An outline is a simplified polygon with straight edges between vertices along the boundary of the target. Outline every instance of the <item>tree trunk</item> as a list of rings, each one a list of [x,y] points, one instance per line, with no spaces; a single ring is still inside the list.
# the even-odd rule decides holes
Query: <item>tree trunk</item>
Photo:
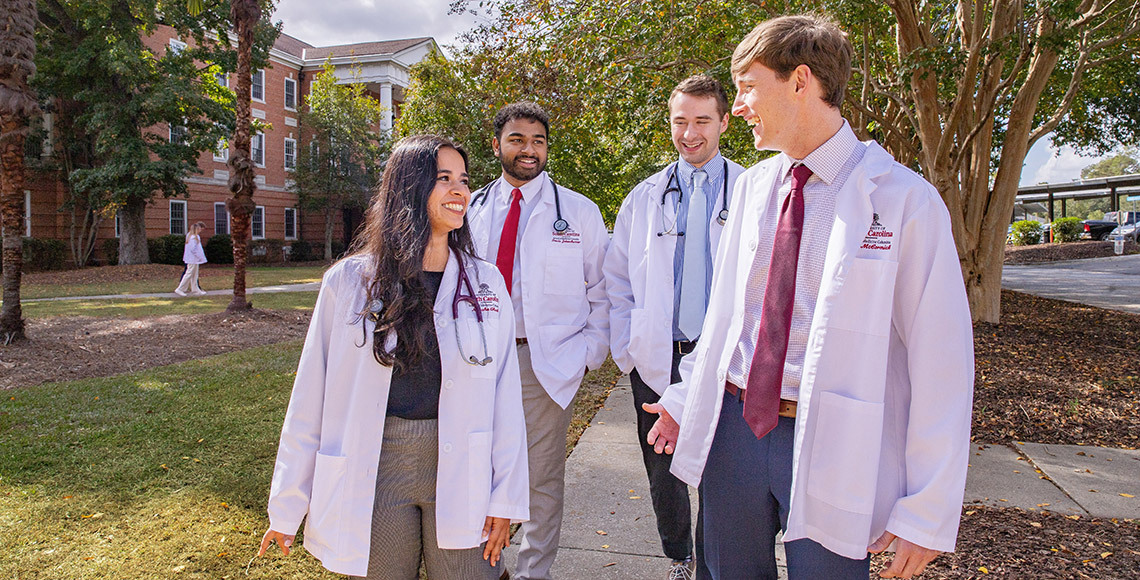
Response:
[[[331,243],[332,245],[333,234],[334,212],[333,208],[326,206],[324,211],[325,217],[324,255],[325,262],[331,261],[333,257]]]
[[[2,115],[0,126],[0,135],[7,136],[0,141],[0,162],[3,171],[2,186],[0,190],[0,222],[3,226],[2,258],[3,302],[0,312],[0,344],[7,344],[25,338],[20,296],[20,289],[22,269],[22,220],[24,213],[24,148],[25,138],[22,119],[14,115]]]
[[[234,196],[226,202],[233,221],[231,236],[233,245],[234,271],[233,298],[226,312],[249,310],[253,305],[246,300],[246,283],[245,278],[251,218],[256,206],[253,197],[255,190],[254,164],[250,156],[251,134],[251,66],[254,29],[260,18],[260,6],[257,0],[231,0],[231,18],[238,41],[237,61],[236,112],[235,132],[233,142],[234,151],[229,160],[231,171],[229,187]]]
[[[119,265],[146,264],[150,263],[147,242],[145,219],[146,200],[130,198],[118,212],[120,218]]]

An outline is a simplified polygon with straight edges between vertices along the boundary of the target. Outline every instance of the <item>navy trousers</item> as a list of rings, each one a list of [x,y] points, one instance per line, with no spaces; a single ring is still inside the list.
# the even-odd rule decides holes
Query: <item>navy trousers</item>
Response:
[[[781,417],[776,428],[759,440],[743,419],[743,402],[726,391],[721,413],[702,478],[701,489],[703,524],[703,550],[705,562],[714,580],[776,580],[775,539],[778,532],[786,528],[791,491],[792,459],[795,419]],[[785,543],[789,580],[868,580],[870,568],[870,557],[856,560],[837,555],[808,538]]]

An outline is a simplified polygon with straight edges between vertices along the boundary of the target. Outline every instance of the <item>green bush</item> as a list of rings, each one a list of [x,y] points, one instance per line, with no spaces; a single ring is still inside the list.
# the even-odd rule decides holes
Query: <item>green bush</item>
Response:
[[[103,241],[102,248],[105,264],[106,265],[117,265],[119,256],[119,238],[110,238]]]
[[[258,240],[251,240],[248,245],[248,259],[249,263],[259,264],[272,263],[279,263],[283,261],[283,241],[271,239],[260,239]]]
[[[26,272],[64,269],[68,262],[68,249],[66,244],[59,240],[22,237],[22,262],[21,271]],[[2,271],[2,256],[0,256],[0,271]]]
[[[216,234],[209,238],[204,244],[204,252],[209,263],[220,264],[233,264],[233,249],[231,236],[228,234]]]
[[[298,240],[292,243],[289,257],[290,261],[309,261],[319,259],[319,257],[313,255],[313,245],[304,240]]]
[[[168,235],[147,240],[149,258],[152,263],[161,264],[182,265],[185,242],[184,236],[178,235]]]
[[[1012,243],[1019,246],[1037,244],[1041,242],[1042,232],[1042,227],[1040,223],[1032,220],[1023,220],[1012,223]]]
[[[1074,242],[1078,240],[1083,229],[1083,225],[1078,217],[1066,217],[1055,220],[1052,224],[1051,229],[1053,233],[1053,241],[1059,243]]]

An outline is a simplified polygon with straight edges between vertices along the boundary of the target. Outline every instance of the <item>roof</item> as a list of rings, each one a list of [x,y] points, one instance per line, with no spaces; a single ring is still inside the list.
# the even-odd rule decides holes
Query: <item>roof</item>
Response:
[[[309,44],[282,32],[278,37],[274,45],[275,48],[298,58],[304,58],[304,50],[314,48]]]
[[[306,45],[303,56],[304,60],[323,60],[328,57],[359,56],[374,56],[395,54],[424,42],[431,41],[432,37],[420,37],[414,38],[374,42],[370,42],[322,47],[313,47]]]

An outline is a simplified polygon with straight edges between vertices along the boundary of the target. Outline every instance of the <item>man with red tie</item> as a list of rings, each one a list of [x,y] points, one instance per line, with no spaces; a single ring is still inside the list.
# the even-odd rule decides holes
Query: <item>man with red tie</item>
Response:
[[[704,556],[714,579],[776,579],[774,541],[782,529],[790,579],[867,579],[870,554],[893,548],[896,554],[881,576],[912,578],[940,552],[954,549],[966,475],[972,398],[973,352],[971,319],[946,207],[933,187],[873,142],[860,142],[839,111],[850,74],[851,44],[835,24],[813,16],[788,16],[762,22],[738,45],[731,62],[737,93],[732,112],[750,124],[757,149],[779,151],[740,176],[716,258],[708,310],[695,353],[682,361],[680,383],[669,386],[659,403],[645,408],[661,415],[647,437],[657,452],[673,453],[671,472],[703,490]]]
[[[597,205],[582,195],[556,184],[545,171],[550,117],[539,105],[525,102],[505,106],[495,117],[492,147],[503,168],[502,176],[473,195],[467,216],[478,255],[496,263],[505,280],[513,302],[527,436],[530,485],[530,521],[524,522],[515,579],[549,579],[558,546],[563,509],[566,436],[572,413],[571,402],[587,369],[597,369],[608,355],[608,301],[601,271],[609,237]]]

